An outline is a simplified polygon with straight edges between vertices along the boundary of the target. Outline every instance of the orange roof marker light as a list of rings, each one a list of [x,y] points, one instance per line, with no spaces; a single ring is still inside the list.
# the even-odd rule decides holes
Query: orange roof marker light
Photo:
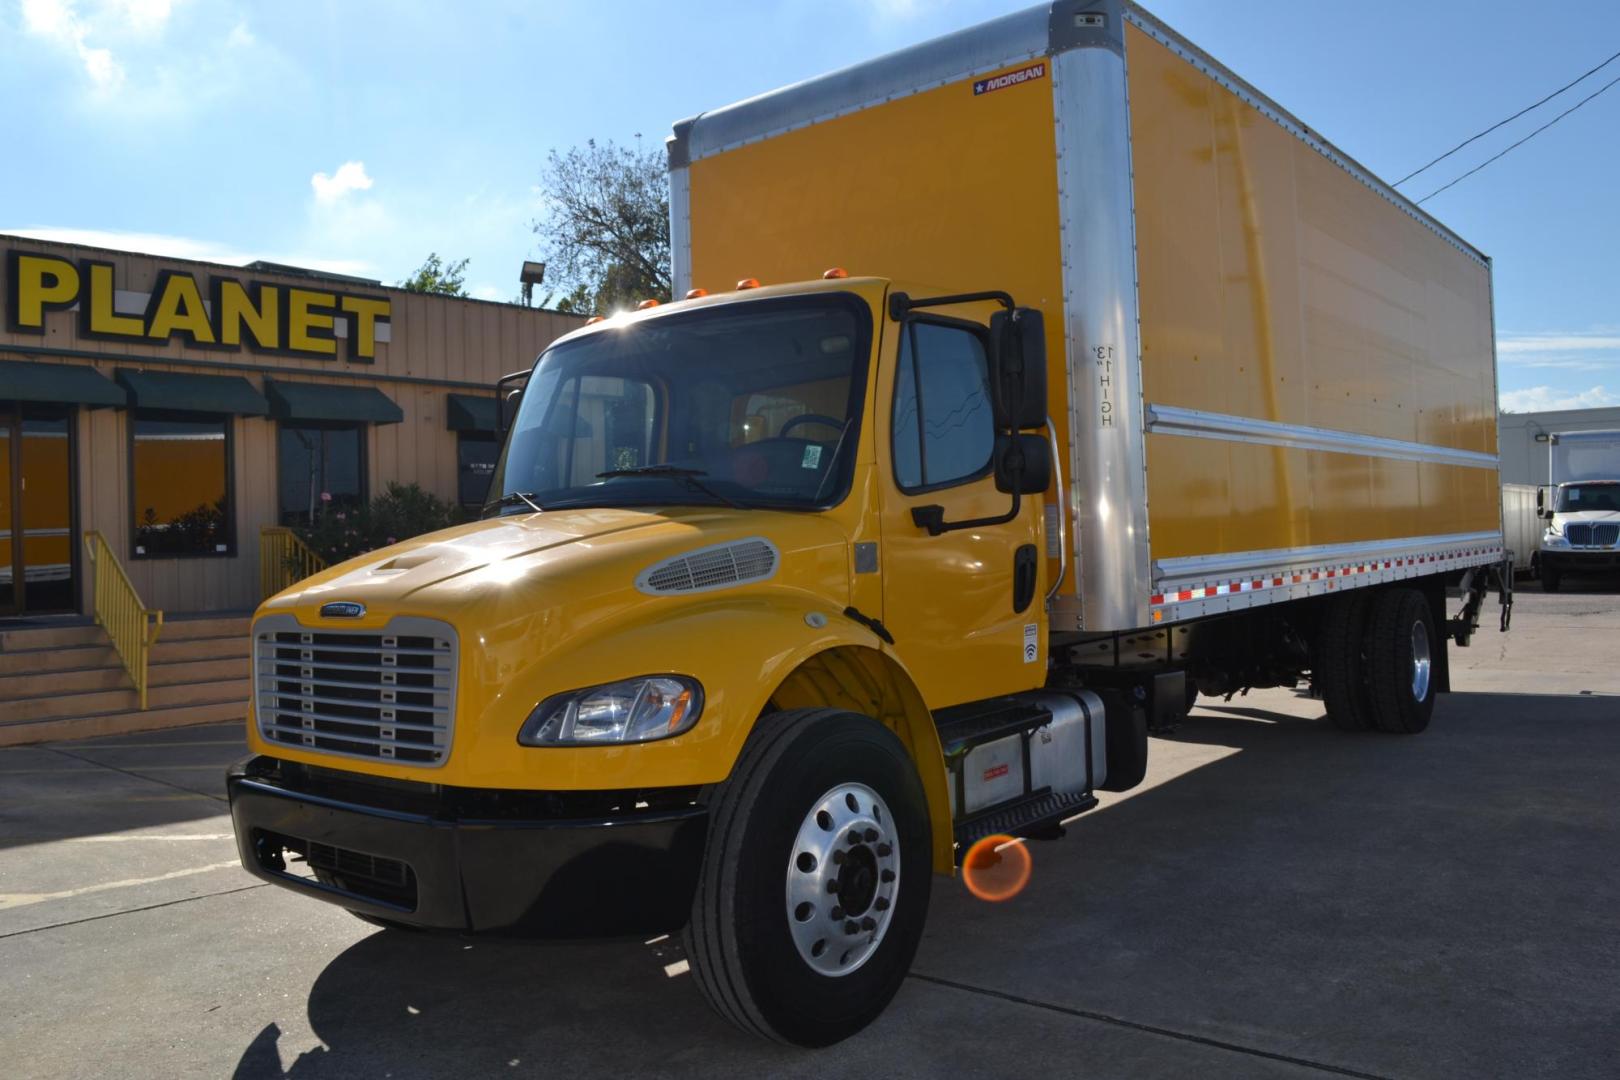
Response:
[[[849,276],[847,271],[841,267],[833,267],[828,269],[822,274],[822,278],[826,280],[844,279]]]
[[[588,318],[585,324],[587,326],[604,321],[605,317],[600,315],[595,315]]]
[[[737,291],[761,287],[758,279],[754,278],[745,278],[738,281],[736,285]]]
[[[708,295],[708,290],[701,288],[693,288],[687,291],[684,298],[688,300],[700,298]]]
[[[642,301],[637,305],[637,310],[644,310],[659,306],[661,301],[649,298]]]

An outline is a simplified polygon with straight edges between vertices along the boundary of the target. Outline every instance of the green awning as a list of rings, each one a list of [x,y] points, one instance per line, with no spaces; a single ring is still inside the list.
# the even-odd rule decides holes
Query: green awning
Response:
[[[266,378],[265,387],[272,414],[277,420],[396,423],[403,421],[403,412],[393,401],[375,388],[334,385],[285,382]]]
[[[137,408],[263,416],[269,412],[268,401],[244,377],[138,371],[121,367],[115,373],[116,381],[128,390],[130,406]]]
[[[94,408],[124,406],[127,402],[126,391],[88,365],[68,365],[27,361],[0,361],[0,400],[64,403],[84,405]]]
[[[489,397],[455,394],[449,394],[447,398],[446,416],[448,429],[454,431],[493,432],[497,430],[497,399]]]

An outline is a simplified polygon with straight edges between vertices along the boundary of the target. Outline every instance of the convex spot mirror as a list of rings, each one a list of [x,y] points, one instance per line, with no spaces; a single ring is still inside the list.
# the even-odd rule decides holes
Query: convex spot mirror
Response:
[[[1047,416],[1047,384],[1046,343],[1043,314],[1038,309],[1020,307],[995,313],[990,320],[990,332],[993,404],[996,428],[1025,430],[1043,427]]]
[[[996,437],[994,460],[994,472],[997,489],[1002,492],[1023,495],[1043,494],[1051,484],[1052,465],[1049,444],[1042,436],[1029,434],[1003,434]]]

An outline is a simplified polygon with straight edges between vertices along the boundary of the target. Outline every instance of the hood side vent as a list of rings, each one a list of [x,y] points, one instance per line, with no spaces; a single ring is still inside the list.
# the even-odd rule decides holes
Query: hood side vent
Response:
[[[779,552],[772,543],[761,537],[751,537],[695,550],[654,564],[641,572],[634,581],[638,590],[654,595],[695,593],[766,580],[774,575],[779,564]]]

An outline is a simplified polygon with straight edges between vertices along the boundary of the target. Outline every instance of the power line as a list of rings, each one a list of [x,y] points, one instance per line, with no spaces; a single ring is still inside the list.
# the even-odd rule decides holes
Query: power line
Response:
[[[1416,201],[1420,205],[1482,169],[1554,125],[1615,85],[1620,82],[1620,76],[1618,76],[1548,122],[1512,144],[1502,151],[1438,189]]]
[[[1529,106],[1478,133],[1437,157],[1392,185],[1397,187],[1425,171],[1441,161],[1488,134],[1548,102],[1574,86],[1620,57],[1620,52],[1616,52],[1599,64],[1568,83]]]

